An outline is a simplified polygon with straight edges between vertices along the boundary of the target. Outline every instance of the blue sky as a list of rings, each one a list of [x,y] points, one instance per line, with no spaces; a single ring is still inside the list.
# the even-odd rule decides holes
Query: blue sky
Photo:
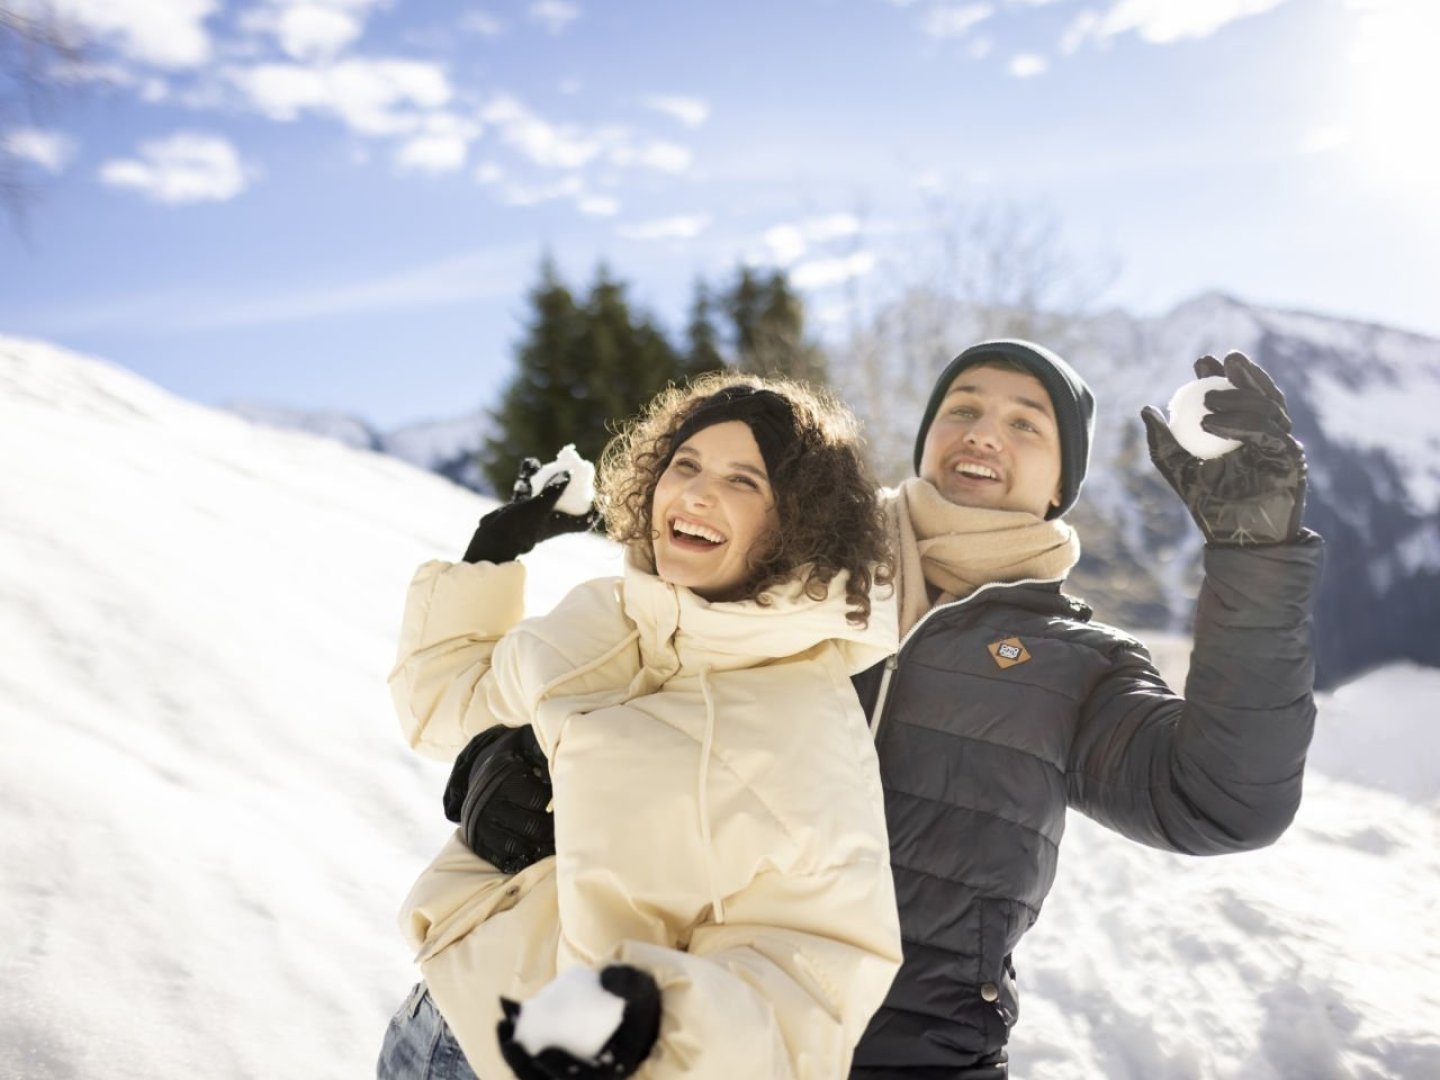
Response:
[[[696,275],[722,278],[741,260],[788,267],[823,329],[858,292],[879,301],[926,251],[926,206],[1012,207],[1059,224],[1067,251],[1110,283],[1100,302],[1150,315],[1212,287],[1255,301],[1383,322],[1440,336],[1440,153],[1430,103],[1440,99],[1440,76],[1431,60],[1440,14],[1427,0],[499,0],[481,4],[415,0],[49,0],[101,43],[48,114],[0,134],[42,193],[23,231],[0,231],[0,333],[34,335],[116,361],[184,395],[213,404],[236,398],[357,413],[385,427],[459,413],[491,400],[506,379],[541,251],[551,250],[570,281],[583,286],[601,258],[633,286],[635,299],[677,330]]]

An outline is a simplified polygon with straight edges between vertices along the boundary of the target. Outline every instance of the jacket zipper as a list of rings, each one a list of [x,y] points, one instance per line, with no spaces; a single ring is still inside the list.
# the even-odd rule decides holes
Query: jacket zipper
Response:
[[[880,724],[891,678],[898,664],[898,650],[886,658],[876,702],[873,712],[870,727],[873,739],[878,739]]]
[[[959,607],[971,602],[987,590],[1025,585],[1046,584],[1063,584],[1065,578],[1051,579],[1024,579],[1012,582],[994,582],[983,585],[964,598],[931,608],[915,623],[898,644],[896,652],[887,657],[870,724],[872,738],[878,741],[886,701],[892,676],[898,667],[900,654],[924,623],[937,613]]]

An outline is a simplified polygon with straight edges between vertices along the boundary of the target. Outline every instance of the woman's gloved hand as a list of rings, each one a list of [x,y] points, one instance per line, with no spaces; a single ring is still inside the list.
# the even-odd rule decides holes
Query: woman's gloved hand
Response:
[[[1291,423],[1284,396],[1266,372],[1238,351],[1227,355],[1223,365],[1212,356],[1204,356],[1193,365],[1197,378],[1225,376],[1236,389],[1209,391],[1204,400],[1211,412],[1202,419],[1201,428],[1215,435],[1240,441],[1240,447],[1213,459],[1198,459],[1180,446],[1157,409],[1147,406],[1142,412],[1152,462],[1186,505],[1209,543],[1224,546],[1290,543],[1299,536],[1305,499],[1307,467],[1303,447],[1291,434]]]
[[[447,819],[459,823],[466,845],[477,855],[505,873],[515,873],[555,853],[554,821],[547,808],[553,795],[548,764],[530,726],[517,727],[495,726],[474,737],[457,757],[442,798]]]
[[[515,1039],[515,1026],[525,1005],[502,997],[501,1002],[504,1018],[496,1028],[502,1055],[520,1080],[621,1080],[634,1074],[652,1050],[659,1033],[661,995],[655,980],[647,973],[629,965],[610,965],[601,970],[600,987],[625,1001],[621,1022],[593,1060],[585,1061],[558,1047],[547,1047],[533,1055]]]
[[[565,533],[587,531],[600,518],[596,509],[582,515],[567,514],[556,510],[555,506],[569,482],[570,473],[563,471],[552,476],[538,493],[532,492],[531,477],[542,467],[538,459],[529,456],[521,462],[510,501],[487,514],[481,519],[462,560],[466,562],[509,562],[530,551],[537,543]]]

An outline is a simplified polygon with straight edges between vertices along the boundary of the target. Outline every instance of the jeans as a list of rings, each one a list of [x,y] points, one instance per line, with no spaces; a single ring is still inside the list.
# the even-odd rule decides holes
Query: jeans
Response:
[[[478,1080],[445,1021],[434,1005],[424,983],[420,982],[415,986],[392,1018],[387,1029],[377,1065],[377,1080]]]

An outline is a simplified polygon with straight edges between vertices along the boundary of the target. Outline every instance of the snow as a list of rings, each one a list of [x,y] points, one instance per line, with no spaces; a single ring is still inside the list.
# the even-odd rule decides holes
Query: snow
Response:
[[[587,514],[593,506],[595,494],[595,466],[577,453],[575,444],[567,444],[552,461],[545,463],[531,478],[531,489],[535,494],[542,490],[551,478],[563,471],[569,473],[569,479],[564,491],[554,507],[560,512],[575,516]]]
[[[385,688],[406,583],[418,562],[456,555],[491,502],[397,461],[191,405],[113,367],[40,343],[0,337],[0,811],[0,1078],[349,1078],[371,1075],[386,1022],[417,976],[394,922],[403,895],[449,833],[439,805],[446,770],[411,753],[402,743]],[[1432,722],[1440,671],[1398,665],[1374,672],[1323,698],[1304,804],[1294,827],[1267,851],[1200,861],[1146,851],[1073,816],[1054,893],[1017,957],[1023,1008],[1011,1055],[1026,1080],[1440,1077],[1440,952],[1435,905],[1440,882],[1440,734]],[[564,536],[527,555],[531,610],[546,610],[575,581],[620,570],[617,550],[595,537]],[[1170,671],[1184,643],[1151,641]]]
[[[1440,510],[1440,430],[1436,423],[1433,400],[1433,376],[1406,377],[1404,373],[1383,379],[1367,373],[1360,376],[1360,385],[1331,373],[1317,373],[1312,382],[1312,400],[1327,434],[1354,448],[1380,450],[1393,456],[1402,471],[1409,500],[1416,513],[1433,514]]]
[[[601,987],[599,973],[592,968],[576,967],[562,972],[522,1006],[514,1027],[514,1038],[532,1057],[549,1047],[563,1049],[579,1060],[593,1062],[622,1021],[625,1000]]]
[[[1176,441],[1193,456],[1200,459],[1211,459],[1220,457],[1241,445],[1238,440],[1215,435],[1203,429],[1200,421],[1212,411],[1206,406],[1205,399],[1209,391],[1235,388],[1224,376],[1210,376],[1185,383],[1176,390],[1168,403],[1168,423]]]

